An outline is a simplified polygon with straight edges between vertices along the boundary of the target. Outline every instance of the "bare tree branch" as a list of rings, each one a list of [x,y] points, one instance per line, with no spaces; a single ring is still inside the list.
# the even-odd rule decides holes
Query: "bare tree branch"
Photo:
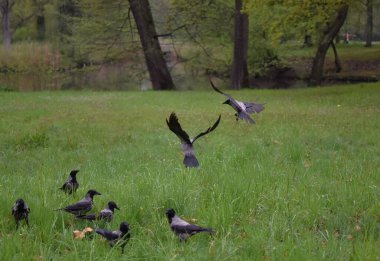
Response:
[[[163,37],[173,36],[173,33],[178,30],[183,28],[187,25],[182,25],[172,30],[171,32],[163,34],[158,34],[154,36],[154,38]]]

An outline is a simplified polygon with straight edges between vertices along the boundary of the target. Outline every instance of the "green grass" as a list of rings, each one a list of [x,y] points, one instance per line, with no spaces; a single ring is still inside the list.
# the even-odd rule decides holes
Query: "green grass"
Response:
[[[347,44],[343,43],[336,44],[339,57],[344,60],[367,61],[371,60],[378,61],[380,58],[380,44],[374,43],[372,47],[368,48],[364,47],[364,43],[353,43]],[[310,47],[301,47],[300,43],[295,44],[294,43],[285,45],[279,47],[284,58],[292,58],[296,57],[303,58],[313,58],[316,52],[316,46]],[[329,48],[327,55],[327,59],[334,59],[332,48]]]
[[[265,102],[266,110],[256,117],[257,125],[235,122],[231,108],[221,104],[225,98],[212,91],[154,92],[0,92],[0,260],[114,260],[119,259],[208,260],[378,260],[380,256],[379,240],[380,185],[380,89],[378,84],[358,85],[289,90],[230,91],[235,98]],[[95,210],[101,210],[108,200],[114,200],[121,208],[108,228],[116,229],[122,220],[128,220],[132,229],[132,237],[123,256],[117,248],[112,249],[96,235],[93,239],[78,241],[73,239],[72,231],[93,224],[75,220],[70,214],[57,212],[52,210],[77,201],[92,187],[103,194],[95,198]],[[196,142],[195,148],[201,165],[199,169],[184,169],[178,139],[166,126],[165,119],[172,111],[176,112],[184,129],[194,135],[210,126],[222,114],[220,126],[212,133]],[[190,220],[195,218],[197,224],[216,228],[216,236],[196,235],[182,245],[170,230],[164,212],[169,207],[176,209],[179,215]],[[30,220],[31,228],[24,226],[17,232],[10,210],[15,200],[20,197],[24,198],[31,208]],[[81,168],[78,177],[80,187],[75,197],[66,196],[58,190],[72,168]]]

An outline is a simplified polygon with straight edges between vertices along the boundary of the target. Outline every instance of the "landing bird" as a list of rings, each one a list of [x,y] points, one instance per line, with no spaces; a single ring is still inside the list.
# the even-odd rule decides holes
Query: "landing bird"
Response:
[[[130,232],[129,224],[125,221],[123,221],[120,225],[120,226],[119,230],[113,231],[111,231],[103,229],[96,229],[96,233],[100,234],[102,236],[107,239],[111,247],[116,245],[120,245],[122,248],[122,253],[124,252],[124,248],[130,238],[131,237]]]
[[[85,214],[86,213],[92,209],[93,203],[93,199],[94,195],[100,195],[102,194],[94,190],[89,190],[83,199],[82,199],[76,203],[57,210],[63,210],[72,214],[76,215],[76,216]]]
[[[221,115],[219,115],[219,117],[212,127],[208,128],[206,131],[199,134],[192,139],[190,139],[188,134],[184,131],[178,121],[178,119],[175,113],[174,112],[170,114],[169,120],[166,119],[167,124],[170,130],[176,134],[177,136],[181,141],[182,149],[184,153],[184,158],[183,162],[186,167],[198,167],[199,163],[194,153],[193,145],[196,140],[202,136],[203,136],[209,133],[215,129],[218,125],[220,121],[221,117]]]
[[[235,114],[237,122],[239,118],[244,120],[252,124],[256,122],[248,115],[255,113],[259,113],[264,110],[264,104],[259,104],[251,102],[242,102],[234,99],[234,98],[218,89],[213,83],[210,79],[210,85],[211,83],[213,89],[219,93],[223,94],[224,95],[229,98],[222,104],[227,104],[231,106],[236,112]]]
[[[178,235],[180,240],[184,241],[189,237],[201,232],[213,233],[214,232],[212,229],[208,228],[204,228],[187,222],[178,217],[173,208],[172,210],[171,208],[166,210],[166,214],[168,219],[171,230],[177,235]]]
[[[16,224],[16,229],[18,229],[20,221],[23,219],[25,219],[26,223],[28,226],[29,228],[28,216],[30,212],[30,209],[23,199],[17,199],[15,203],[12,208],[12,215],[14,216]]]
[[[60,189],[65,191],[66,193],[71,194],[74,192],[75,193],[79,186],[79,184],[77,181],[77,180],[76,176],[79,171],[80,170],[72,170],[68,178],[61,188]]]
[[[112,201],[111,201],[109,202],[108,202],[106,207],[97,215],[95,214],[83,215],[75,216],[79,219],[83,219],[92,221],[99,220],[104,220],[108,222],[111,222],[113,218],[114,212],[115,208],[116,209],[120,210],[116,203]]]

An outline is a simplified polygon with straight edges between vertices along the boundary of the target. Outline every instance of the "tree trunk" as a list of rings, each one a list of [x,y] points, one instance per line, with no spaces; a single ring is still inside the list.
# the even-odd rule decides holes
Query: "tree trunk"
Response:
[[[323,76],[323,72],[325,57],[328,49],[331,43],[343,24],[347,16],[348,10],[349,5],[343,5],[338,9],[338,13],[334,20],[329,22],[325,29],[318,45],[317,51],[313,61],[311,73],[309,81],[310,86],[320,85],[322,81]]]
[[[304,41],[303,46],[305,47],[309,47],[313,46],[312,39],[311,35],[306,34],[304,37]]]
[[[341,63],[339,58],[334,42],[335,41],[331,41],[331,45],[333,50],[335,63],[336,73],[339,73],[342,69]]]
[[[42,5],[38,7],[38,12],[36,20],[37,34],[37,40],[41,41],[45,40],[45,35],[46,27],[45,25],[44,6]]]
[[[242,0],[235,0],[235,21],[234,42],[234,46],[233,61],[231,75],[231,89],[239,89],[243,86],[249,86],[248,73],[247,59],[248,41],[248,14],[241,13],[242,5]]]
[[[163,55],[158,39],[150,7],[148,0],[129,0],[131,10],[133,14],[137,27],[139,33],[140,39],[145,57],[146,62],[152,84],[154,90],[174,89],[175,87],[165,61]]]
[[[7,51],[8,50],[11,48],[11,36],[10,21],[11,9],[13,5],[9,0],[5,0],[1,2],[2,24],[3,22],[3,39],[4,47]]]
[[[36,26],[37,24],[37,40],[42,41],[45,39],[45,17],[42,15],[37,15]]]
[[[372,45],[373,27],[373,0],[367,0],[366,7],[367,20],[366,25],[365,31],[366,41],[365,47],[371,47]]]

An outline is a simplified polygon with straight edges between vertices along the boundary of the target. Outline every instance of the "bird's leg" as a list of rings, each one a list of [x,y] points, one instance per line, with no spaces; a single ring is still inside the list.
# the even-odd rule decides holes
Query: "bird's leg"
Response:
[[[26,217],[26,220],[25,218],[27,226],[30,227],[28,219],[28,217]]]
[[[17,219],[16,224],[16,230],[18,230],[19,226],[19,221]]]
[[[238,120],[238,113],[233,114],[235,115],[236,119],[237,122]]]

